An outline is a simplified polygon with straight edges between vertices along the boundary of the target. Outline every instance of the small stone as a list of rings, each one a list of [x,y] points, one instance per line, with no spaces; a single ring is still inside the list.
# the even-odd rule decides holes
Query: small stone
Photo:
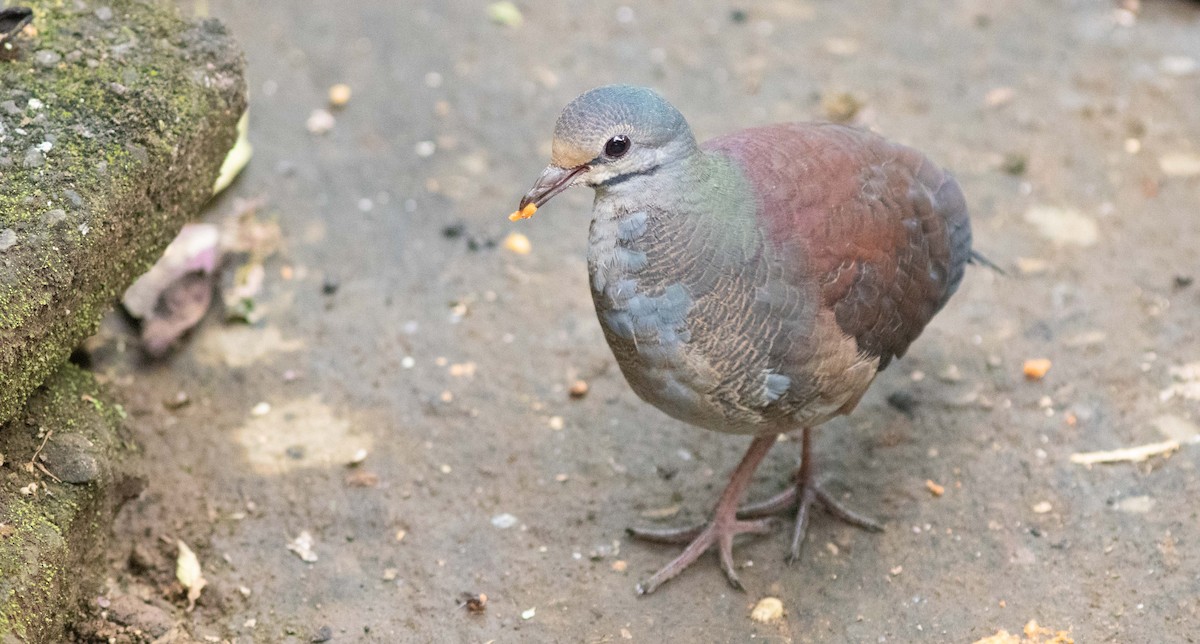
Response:
[[[1044,514],[1048,513],[1053,510],[1051,503],[1047,501],[1042,501],[1032,506],[1031,510],[1035,513],[1040,514]]]
[[[180,390],[169,399],[163,402],[164,407],[172,410],[179,409],[187,405],[191,402],[189,394],[185,391]]]
[[[892,393],[887,396],[886,400],[889,405],[908,416],[912,417],[914,410],[917,405],[917,401],[913,395],[908,391],[900,390]]]
[[[528,620],[533,618],[536,614],[536,608],[529,608],[521,613],[521,618],[524,620]]]
[[[783,616],[784,610],[783,605],[780,599],[773,597],[765,597],[758,602],[754,607],[750,616],[752,620],[762,623],[772,623],[777,621]]]
[[[306,128],[310,133],[319,135],[327,133],[333,128],[336,123],[334,116],[326,110],[322,109],[312,110],[306,122]]]
[[[340,283],[337,277],[332,275],[326,275],[322,282],[322,294],[327,295],[335,295],[340,287]]]
[[[34,58],[36,63],[44,67],[52,67],[58,64],[62,59],[62,55],[54,50],[43,49],[37,51]]]
[[[505,237],[503,244],[504,248],[509,251],[519,255],[526,255],[531,253],[532,249],[531,243],[527,236],[514,232]]]
[[[1072,245],[1084,247],[1092,246],[1098,241],[1099,229],[1095,220],[1074,209],[1049,206],[1034,206],[1025,213],[1024,220],[1035,227],[1042,236],[1058,245]]]
[[[287,549],[293,552],[305,562],[312,563],[318,561],[318,556],[312,549],[314,542],[312,535],[307,531],[302,531],[293,541],[287,544]]]
[[[946,366],[943,370],[938,373],[938,378],[944,382],[951,383],[956,383],[961,381],[963,377],[959,368],[954,363]]]
[[[36,147],[32,147],[27,150],[23,160],[23,166],[27,168],[38,168],[45,164],[45,156],[43,152]]]
[[[76,434],[56,435],[47,442],[41,453],[41,457],[52,474],[63,481],[74,484],[84,484],[92,482],[100,476],[101,470],[96,454],[96,447],[89,439]]]
[[[569,392],[570,397],[577,399],[585,397],[589,390],[589,386],[587,382],[580,379],[581,380],[576,380],[570,385]]]
[[[821,106],[829,120],[840,123],[851,122],[864,106],[861,100],[849,92],[837,92],[823,96],[821,100]]]
[[[5,252],[16,244],[17,240],[17,236],[16,231],[10,228],[0,230],[0,252]]]
[[[560,416],[554,416],[548,419],[548,424],[551,429],[555,431],[561,431],[564,427],[564,419]]]
[[[436,142],[427,140],[418,142],[414,147],[414,151],[418,157],[426,158],[432,156],[436,151]]]
[[[1015,91],[1012,87],[1002,86],[989,90],[985,95],[984,102],[987,107],[998,107],[1012,101],[1015,96]]]
[[[520,10],[514,3],[507,0],[490,3],[487,8],[488,17],[495,23],[504,26],[514,28],[521,26],[523,22],[523,16]]]
[[[1177,55],[1169,55],[1163,57],[1160,61],[1160,68],[1165,74],[1173,76],[1184,76],[1192,74],[1200,70],[1200,63],[1195,59],[1187,56]]]
[[[1048,261],[1040,258],[1022,257],[1016,258],[1017,271],[1023,275],[1036,275],[1045,273],[1049,271],[1052,264]]]
[[[382,579],[385,581],[394,581],[398,576],[399,572],[397,568],[386,568],[382,574]]]
[[[1028,164],[1028,160],[1025,155],[1017,153],[1010,153],[1005,155],[1000,167],[1004,172],[1013,176],[1020,176],[1025,174]]]
[[[113,10],[109,7],[104,6],[96,8],[94,14],[97,18],[102,21],[107,21],[113,19]]]
[[[1038,381],[1045,377],[1052,365],[1051,360],[1043,358],[1038,359],[1030,359],[1025,361],[1023,365],[1023,373],[1027,380]]]
[[[1163,155],[1159,160],[1159,165],[1162,172],[1168,176],[1177,177],[1185,177],[1200,176],[1200,155],[1192,153],[1179,152]]]
[[[43,222],[48,226],[53,226],[65,220],[67,217],[66,211],[62,209],[54,209],[47,212],[43,217]]]
[[[349,85],[343,83],[339,83],[330,87],[328,94],[328,99],[330,106],[337,108],[344,107],[349,101],[352,95],[352,91]]]
[[[263,401],[255,405],[251,411],[251,415],[258,417],[264,416],[270,413],[271,409],[271,405],[267,402]]]
[[[937,483],[930,479],[926,479],[925,485],[932,495],[936,497],[942,497],[945,491],[945,487]]]
[[[1156,500],[1152,497],[1143,495],[1123,499],[1116,504],[1116,509],[1123,512],[1138,514],[1144,514],[1150,512],[1156,504]]]
[[[503,513],[492,517],[491,522],[494,527],[501,529],[507,529],[513,527],[519,522],[518,518],[511,514],[507,513]]]

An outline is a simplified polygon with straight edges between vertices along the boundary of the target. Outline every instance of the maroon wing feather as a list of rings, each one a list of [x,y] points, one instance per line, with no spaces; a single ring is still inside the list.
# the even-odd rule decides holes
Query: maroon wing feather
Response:
[[[971,235],[965,199],[953,178],[914,149],[889,142],[872,132],[831,124],[786,124],[742,131],[709,141],[705,148],[726,154],[740,165],[757,192],[759,211],[770,242],[796,248],[791,260],[803,265],[789,267],[789,273],[817,288],[824,307],[833,309],[839,327],[858,342],[859,350],[879,358],[881,370],[894,357],[901,356],[957,288],[970,255]]]

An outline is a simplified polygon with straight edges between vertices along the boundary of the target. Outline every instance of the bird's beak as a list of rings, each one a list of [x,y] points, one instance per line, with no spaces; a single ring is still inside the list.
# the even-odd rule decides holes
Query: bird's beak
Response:
[[[565,168],[552,164],[546,168],[520,202],[519,209],[514,215],[521,215],[515,218],[524,218],[532,215],[534,211],[552,198],[572,185],[577,177],[588,170],[589,166],[585,164],[569,168]]]

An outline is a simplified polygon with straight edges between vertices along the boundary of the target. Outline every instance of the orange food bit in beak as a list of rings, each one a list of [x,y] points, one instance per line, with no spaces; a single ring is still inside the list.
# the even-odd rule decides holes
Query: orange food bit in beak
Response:
[[[516,221],[531,218],[539,207],[534,203],[529,203],[522,209],[514,212],[508,216],[510,221]]]

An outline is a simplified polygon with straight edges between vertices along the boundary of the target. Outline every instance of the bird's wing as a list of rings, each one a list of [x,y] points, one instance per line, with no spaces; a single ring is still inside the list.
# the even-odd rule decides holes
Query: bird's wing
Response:
[[[831,124],[789,124],[741,131],[706,143],[708,150],[718,150],[738,161],[757,194],[759,215],[769,243],[792,250],[783,255],[792,266],[784,267],[792,279],[814,285],[824,308],[832,309],[838,328],[857,342],[858,351],[878,359],[880,370],[894,357],[901,356],[957,288],[971,252],[971,236],[965,200],[955,180],[915,149],[889,142],[868,131]]]

